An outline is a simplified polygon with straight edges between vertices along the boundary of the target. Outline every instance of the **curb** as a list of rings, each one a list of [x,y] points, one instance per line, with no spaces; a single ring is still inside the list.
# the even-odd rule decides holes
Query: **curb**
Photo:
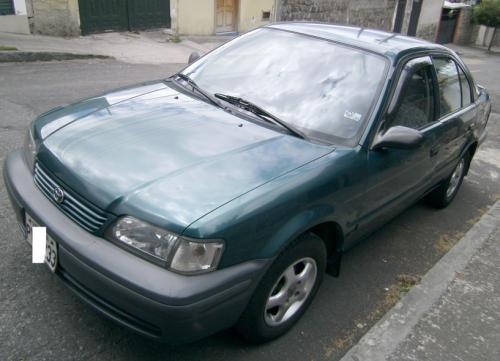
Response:
[[[497,201],[448,253],[441,258],[423,277],[421,283],[415,286],[362,337],[359,342],[342,357],[341,361],[361,361],[365,360],[376,361],[385,361],[407,337],[418,322],[446,291],[449,285],[454,279],[457,273],[464,269],[471,258],[491,235],[500,225],[500,201]]]
[[[47,61],[59,61],[81,59],[113,59],[113,57],[103,55],[87,54],[81,54],[58,52],[36,52],[14,51],[0,51],[0,63],[7,62],[24,62]]]

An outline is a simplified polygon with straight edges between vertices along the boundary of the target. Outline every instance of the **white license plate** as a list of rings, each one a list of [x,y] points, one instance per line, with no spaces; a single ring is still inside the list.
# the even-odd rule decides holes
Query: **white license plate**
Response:
[[[47,233],[45,258],[45,262],[51,271],[55,272],[58,262],[58,249],[57,242],[50,237]],[[28,243],[33,244],[33,236],[32,227],[41,227],[30,215],[26,213],[26,222],[25,227],[26,225],[27,239]]]

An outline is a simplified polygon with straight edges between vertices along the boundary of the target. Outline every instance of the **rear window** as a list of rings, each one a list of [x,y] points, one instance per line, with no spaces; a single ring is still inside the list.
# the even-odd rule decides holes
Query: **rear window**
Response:
[[[443,116],[453,112],[461,108],[462,99],[460,79],[459,79],[457,67],[453,60],[444,58],[437,58],[433,60],[436,69],[439,88],[440,112],[440,116]]]

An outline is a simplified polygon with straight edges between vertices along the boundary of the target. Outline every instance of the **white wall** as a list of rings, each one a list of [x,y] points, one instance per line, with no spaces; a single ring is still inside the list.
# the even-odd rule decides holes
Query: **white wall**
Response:
[[[215,0],[170,0],[171,20],[172,22],[171,29],[180,34],[199,35],[210,35],[215,33]]]
[[[441,13],[443,4],[444,4],[444,0],[423,0],[421,11],[419,18],[419,26],[422,25],[435,24],[440,22]]]
[[[15,13],[17,15],[27,15],[26,2],[25,0],[13,0]]]
[[[421,10],[417,27],[417,37],[423,38],[430,41],[436,41],[441,16],[442,8],[445,0],[423,0]]]
[[[239,13],[238,32],[244,32],[269,23],[269,20],[263,21],[262,18],[262,12],[267,11],[271,12],[271,19],[273,19],[275,15],[273,14],[274,2],[273,0],[240,0],[239,7]]]

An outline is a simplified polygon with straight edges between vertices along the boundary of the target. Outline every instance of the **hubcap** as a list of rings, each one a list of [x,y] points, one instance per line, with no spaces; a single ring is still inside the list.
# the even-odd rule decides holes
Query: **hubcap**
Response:
[[[302,258],[291,265],[282,273],[273,287],[268,297],[264,312],[265,321],[270,326],[277,326],[285,322],[295,315],[308,298],[314,286],[317,275],[317,268],[316,261],[311,258]]]
[[[446,197],[449,198],[453,195],[457,188],[460,182],[460,180],[464,171],[464,159],[461,159],[451,176],[446,193]]]

